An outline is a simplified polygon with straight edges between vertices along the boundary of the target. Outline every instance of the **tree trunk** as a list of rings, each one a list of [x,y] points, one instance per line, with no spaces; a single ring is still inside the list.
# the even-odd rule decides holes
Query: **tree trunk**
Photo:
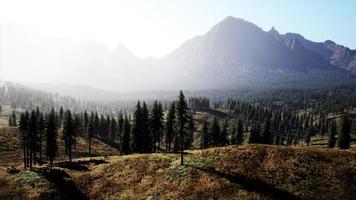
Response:
[[[184,150],[184,146],[183,131],[183,127],[181,127],[181,132],[180,130],[181,134],[181,165],[183,165],[184,164],[183,159]]]

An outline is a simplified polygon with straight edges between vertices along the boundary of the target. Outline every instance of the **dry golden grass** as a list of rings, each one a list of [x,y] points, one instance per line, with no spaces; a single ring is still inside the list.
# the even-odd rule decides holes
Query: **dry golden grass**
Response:
[[[240,147],[232,146],[189,151],[185,158],[185,165],[181,166],[179,162],[179,155],[171,154],[136,154],[125,156],[106,156],[111,155],[119,155],[118,151],[94,139],[93,153],[98,156],[81,158],[87,150],[87,144],[85,139],[79,137],[74,162],[77,168],[69,168],[58,163],[55,168],[61,170],[69,175],[68,179],[74,182],[81,192],[90,199],[356,199],[356,188],[354,184],[356,180],[356,151],[321,148],[282,147],[263,145],[245,145]],[[0,128],[0,199],[61,199],[64,191],[57,188],[55,183],[49,181],[37,173],[22,171],[17,174],[11,175],[6,172],[6,166],[13,165],[21,169],[22,155],[19,136],[15,128]],[[59,137],[60,147],[60,153],[63,154],[63,144]],[[68,159],[61,155],[57,159],[61,161]]]
[[[280,147],[261,145],[246,145],[239,148],[233,146],[203,150],[190,151],[186,158],[186,165],[179,166],[179,156],[170,154],[135,155],[107,158],[107,163],[93,167],[90,172],[77,175],[74,180],[79,187],[92,199],[277,199],[286,199],[283,197],[298,199],[355,199],[356,190],[354,186],[356,175],[356,153],[352,151],[331,150],[327,149]]]

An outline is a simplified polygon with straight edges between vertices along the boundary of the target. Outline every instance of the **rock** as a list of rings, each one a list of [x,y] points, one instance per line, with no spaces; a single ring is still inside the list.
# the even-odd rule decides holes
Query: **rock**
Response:
[[[14,167],[8,167],[7,169],[7,173],[12,174],[18,173],[20,171],[16,168]]]

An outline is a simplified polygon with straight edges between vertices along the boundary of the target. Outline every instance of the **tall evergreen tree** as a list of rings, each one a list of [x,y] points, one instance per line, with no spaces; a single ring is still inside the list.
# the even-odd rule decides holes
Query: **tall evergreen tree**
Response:
[[[340,130],[338,136],[338,147],[341,149],[346,149],[350,147],[351,137],[350,133],[351,133],[352,122],[348,119],[347,114],[344,114],[341,120],[340,126],[341,124]]]
[[[124,121],[123,114],[120,112],[118,116],[118,133],[117,138],[120,144],[122,141],[123,133]]]
[[[62,126],[62,125],[64,117],[64,111],[62,105],[59,110],[59,127],[61,130]]]
[[[45,132],[46,127],[46,123],[44,119],[44,117],[42,113],[39,113],[38,126],[38,139],[39,155],[39,160],[41,164],[42,160],[42,151],[43,153],[42,149]]]
[[[219,139],[219,145],[223,146],[227,145],[227,125],[226,121],[223,125],[223,126]]]
[[[117,122],[115,118],[113,117],[112,116],[111,123],[110,132],[111,132],[110,136],[110,140],[114,142],[116,140],[117,136],[118,129],[117,126]]]
[[[331,126],[329,126],[329,134],[328,147],[330,148],[334,148],[336,144],[336,140],[337,130],[336,123],[333,121],[331,124]]]
[[[141,135],[140,140],[141,140],[140,144],[142,145],[141,147],[141,151],[147,153],[152,152],[153,146],[152,139],[150,131],[149,118],[149,112],[147,106],[148,105],[144,102],[143,101],[142,108],[142,113],[141,118],[142,122],[141,127]]]
[[[17,117],[15,111],[13,111],[12,114],[12,125],[13,127],[17,127]]]
[[[88,136],[89,120],[89,117],[87,112],[86,109],[83,115],[83,131],[85,136]]]
[[[48,121],[47,122],[45,131],[46,135],[46,154],[49,159],[50,163],[50,167],[52,168],[54,159],[57,155],[58,151],[57,138],[57,126],[55,117],[55,113],[54,109],[52,109],[48,117]]]
[[[158,148],[158,150],[159,150],[161,134],[163,127],[163,115],[162,106],[158,101],[154,101],[152,111],[150,122],[151,126],[151,130],[153,142],[153,152],[156,152]]]
[[[235,125],[236,124],[232,124],[230,128],[230,144],[234,145],[237,144],[237,134],[236,130],[237,132],[236,128],[237,129]]]
[[[181,165],[185,164],[184,163],[183,161],[184,147],[184,136],[186,132],[186,126],[188,122],[189,118],[188,113],[188,109],[186,101],[184,95],[182,91],[180,91],[178,100],[177,105],[177,117],[176,115],[177,121],[177,125],[181,142],[180,146],[181,156]]]
[[[210,132],[209,134],[211,137],[211,141],[212,145],[216,147],[217,146],[219,145],[220,135],[221,134],[220,131],[221,131],[220,128],[218,121],[216,117],[214,117],[213,120],[210,125],[209,132]]]
[[[210,143],[210,136],[208,128],[208,123],[205,119],[203,123],[202,133],[202,137],[201,148],[208,148]]]
[[[142,127],[142,110],[140,102],[138,102],[136,106],[136,109],[133,115],[133,125],[131,130],[132,134],[132,149],[134,152],[141,153],[142,151],[142,138],[141,138],[143,134],[141,133],[143,132]]]
[[[38,124],[38,120],[37,115],[35,110],[33,110],[30,117],[29,122],[29,145],[30,153],[29,162],[30,162],[29,166],[32,171],[33,162],[35,165],[36,159],[36,153],[38,150],[39,149],[38,144],[38,131],[39,133]]]
[[[239,145],[243,144],[244,139],[243,130],[243,121],[240,119],[238,119],[236,135],[236,144]]]
[[[260,139],[260,132],[258,124],[257,124],[254,122],[252,122],[251,129],[249,137],[249,141],[250,145],[252,143],[259,143]]]
[[[127,154],[130,153],[130,128],[131,130],[130,120],[125,115],[123,122],[123,129],[121,147],[121,151],[123,154]]]
[[[176,119],[175,116],[176,112],[175,111],[175,105],[173,102],[170,106],[167,116],[165,130],[165,136],[166,148],[167,152],[171,152],[171,146],[173,141],[173,137],[174,137],[176,133],[175,128]]]
[[[265,120],[263,129],[262,134],[262,139],[261,137],[262,143],[267,144],[272,144],[272,137],[271,128],[270,121],[270,117],[268,116]]]
[[[93,117],[89,122],[88,131],[88,144],[89,154],[91,154],[92,136],[93,138],[94,132],[94,122],[95,124],[94,119]]]
[[[27,110],[26,112],[21,114],[21,116],[19,124],[19,130],[21,134],[21,139],[23,150],[23,156],[24,164],[24,168],[27,168],[28,166],[28,149],[29,151],[28,144],[29,146],[28,142],[29,126],[29,114]]]
[[[67,110],[64,115],[64,120],[63,125],[62,136],[65,143],[66,152],[69,158],[69,162],[73,161],[72,160],[72,148],[74,144],[75,130],[74,121],[70,110]]]

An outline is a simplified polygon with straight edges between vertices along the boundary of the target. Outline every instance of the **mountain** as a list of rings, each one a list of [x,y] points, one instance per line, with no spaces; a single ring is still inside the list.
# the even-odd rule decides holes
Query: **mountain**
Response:
[[[207,33],[192,38],[162,58],[158,59],[152,58],[141,59],[132,54],[128,48],[121,44],[112,50],[97,42],[90,40],[83,40],[77,41],[45,35],[16,26],[0,25],[0,63],[5,77],[15,77],[23,82],[49,82],[70,85],[83,85],[102,89],[102,91],[113,91],[117,93],[150,90],[170,90],[185,89],[196,90],[219,89],[234,89],[240,87],[295,87],[315,85],[335,84],[351,78],[356,74],[356,51],[335,43],[329,40],[324,42],[313,42],[296,33],[281,34],[274,28],[266,32],[256,25],[245,20],[233,17],[227,17],[211,28]],[[105,98],[116,94],[103,93]],[[81,88],[76,86],[70,89]]]
[[[333,63],[326,59],[318,52],[303,45],[303,42],[296,38],[280,35],[274,28],[270,31],[264,31],[257,26],[242,19],[232,17],[228,17],[213,27],[205,34],[191,39],[163,58],[164,65],[169,66],[174,69],[179,69],[183,75],[185,85],[181,86],[192,85],[199,88],[233,88],[243,86],[279,86],[287,84],[295,85],[299,82],[313,81],[317,80],[321,82],[330,82],[329,78],[340,78],[349,73],[342,67],[337,66]],[[177,71],[176,76],[181,73]]]
[[[288,40],[289,39],[294,39],[300,41],[301,44],[306,48],[318,53],[319,54],[326,60],[331,64],[347,70],[353,73],[356,73],[356,50],[352,50],[348,48],[338,44],[330,40],[326,40],[325,42],[314,42],[306,39],[302,36],[300,34],[292,33],[287,33],[283,35],[280,36]]]

